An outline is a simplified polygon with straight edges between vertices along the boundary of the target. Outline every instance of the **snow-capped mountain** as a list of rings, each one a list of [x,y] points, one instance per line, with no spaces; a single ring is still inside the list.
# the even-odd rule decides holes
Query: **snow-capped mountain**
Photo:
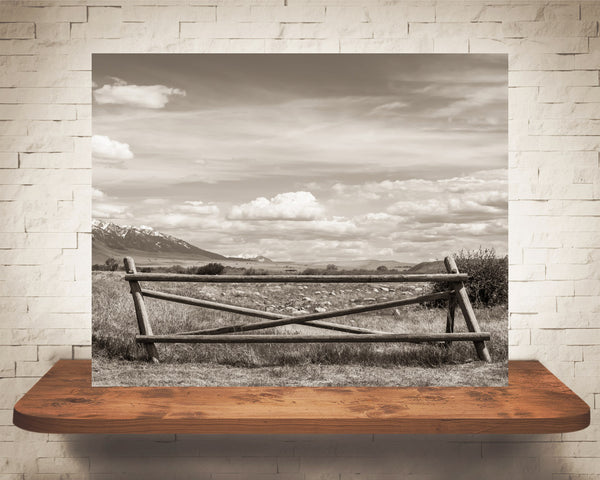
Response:
[[[226,259],[221,255],[201,249],[181,239],[160,232],[146,226],[138,226],[118,225],[113,223],[93,220],[92,225],[92,241],[93,263],[103,263],[106,258],[113,257],[118,259],[127,255],[137,256],[144,255],[151,257],[157,256],[162,257],[171,257],[175,259],[187,259],[200,261]]]

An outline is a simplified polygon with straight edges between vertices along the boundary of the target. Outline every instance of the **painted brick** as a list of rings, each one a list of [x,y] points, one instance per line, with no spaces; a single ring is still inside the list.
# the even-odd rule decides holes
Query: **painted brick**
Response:
[[[295,53],[299,52],[322,53],[338,53],[340,49],[339,40],[327,39],[320,40],[312,39],[290,39],[282,40],[266,40],[264,44],[264,51],[267,53]]]
[[[453,22],[449,23],[420,23],[416,22],[410,24],[410,30],[411,36],[431,36],[435,38],[439,36],[444,37],[463,37],[467,38],[471,37],[478,38],[502,38],[502,33],[501,24],[494,22],[460,23]]]
[[[580,120],[572,120],[546,119],[544,120],[531,120],[529,126],[529,132],[534,135],[592,135],[600,136],[600,119],[590,119],[585,122],[581,122]]]
[[[281,38],[297,38],[301,39],[305,38],[326,39],[332,37],[359,38],[374,38],[374,33],[372,25],[366,23],[349,26],[312,23],[295,23],[290,24],[281,24]]]
[[[92,355],[92,351],[91,346],[73,346],[73,350],[72,357],[74,359],[91,359]]]
[[[302,7],[296,6],[291,6],[277,7],[261,5],[254,5],[249,7],[249,17],[244,17],[253,21],[266,22],[264,21],[277,22],[288,22],[308,23],[321,22],[325,20],[325,13],[326,7],[316,6],[306,6]]]
[[[588,329],[572,329],[566,331],[566,345],[598,345],[600,342],[600,329],[595,329],[592,328]]]
[[[509,86],[517,86],[521,87],[528,86],[551,86],[555,85],[592,86],[597,86],[599,83],[598,71],[562,71],[558,72],[538,71],[515,71],[509,72]]]
[[[567,37],[574,36],[578,37],[580,36],[584,37],[597,36],[598,30],[598,25],[597,21],[584,21],[557,19],[556,21],[546,22],[541,22],[537,21],[531,22],[506,22],[502,25],[504,36],[508,38],[521,38],[558,36]]]
[[[556,86],[552,87],[548,86],[548,87],[540,89],[540,101],[546,102],[567,101],[582,103],[592,102],[596,103],[600,102],[600,87],[590,86]]]
[[[583,2],[580,8],[580,15],[583,20],[596,20],[600,19],[600,8],[596,2]]]
[[[570,314],[576,314],[580,312],[593,312],[595,313],[600,312],[600,297],[596,296],[580,296],[576,297],[557,297],[557,310],[559,313]]]
[[[371,24],[372,29],[374,38],[408,38],[408,23],[396,22],[398,23],[380,24]]]
[[[505,39],[511,50],[516,49],[523,51],[527,51],[533,54],[547,53],[560,54],[576,54],[589,52],[589,43],[587,37],[535,37],[537,38],[517,39]]]
[[[583,351],[582,347],[565,345],[559,345],[559,359],[563,361],[572,361],[579,362],[583,361]]]
[[[116,21],[131,22],[147,22],[152,23],[154,27],[163,22],[173,23],[177,24],[179,21],[192,22],[214,22],[216,19],[217,8],[212,6],[195,6],[173,9],[158,5],[152,6],[124,4],[120,13],[115,11],[112,14],[116,17],[107,21],[112,22]]]
[[[508,47],[504,41],[500,39],[470,38],[469,41],[469,53],[488,53],[492,54],[499,53],[508,53]]]
[[[559,21],[579,20],[581,16],[580,12],[581,8],[577,3],[557,3],[546,4],[543,8],[542,15],[544,20],[549,21],[554,21],[561,20]]]
[[[517,330],[519,329],[511,329],[509,332],[509,346],[516,345],[530,345],[530,329]]]
[[[282,30],[282,26],[276,22],[262,23],[217,23],[213,24],[205,23],[187,23],[182,22],[180,25],[180,34],[181,38],[211,38],[224,39],[235,38],[244,39],[281,37]]]
[[[42,40],[55,42],[56,43],[61,42],[66,44],[70,38],[71,26],[67,21],[62,23],[36,23],[36,38]]]
[[[35,37],[35,23],[0,23],[0,40],[9,39],[26,39]]]
[[[510,58],[510,70],[537,70],[560,71],[567,71],[575,69],[577,60],[582,56],[587,55],[559,55],[551,53],[535,55],[536,56],[529,55],[525,52],[514,52]]]
[[[600,58],[600,38],[589,38],[589,53],[575,56],[573,59],[573,68],[578,69],[593,69],[598,66]]]
[[[14,329],[7,331],[0,329],[0,343],[16,343],[26,346],[53,345],[59,345],[64,343],[84,345],[90,343],[91,335],[91,328],[67,329],[50,328],[46,329],[33,328],[35,329]],[[33,376],[41,377],[41,373]]]
[[[39,361],[25,362],[16,362],[16,375],[19,377],[36,377],[38,378],[43,375],[54,365],[55,361],[45,361],[37,360]]]
[[[91,88],[85,88],[69,87],[71,88],[14,88],[6,89],[14,93],[15,99],[15,103],[52,104],[74,104],[91,103]]]
[[[370,22],[369,10],[365,7],[349,6],[328,6],[326,9],[326,20],[344,24],[352,24],[364,22]]]
[[[50,5],[43,8],[26,5],[22,6],[18,5],[0,6],[0,17],[3,22],[37,22],[44,23],[67,22],[83,22],[87,21],[87,13],[85,5],[77,6],[64,6],[54,7]]]
[[[9,152],[0,153],[0,168],[4,169],[5,168],[18,168],[18,154],[13,152],[7,153]]]
[[[461,8],[456,8],[456,4],[440,2],[436,7],[436,20],[442,22],[469,22],[492,21],[496,22],[526,20],[534,20],[538,17],[539,11],[537,5],[519,5],[515,6],[509,5],[502,6],[490,5],[483,5],[474,3],[465,5]]]
[[[457,39],[452,36],[449,37],[435,36],[434,41],[434,53],[469,53],[469,39]]]
[[[340,39],[340,53],[433,53],[433,39],[428,37],[414,38],[410,37],[406,39],[375,39],[371,40],[355,39]]]
[[[546,273],[546,269],[544,265],[514,265],[509,268],[509,280],[514,281],[523,281],[544,280]]]
[[[79,472],[89,470],[89,465],[90,463],[89,458],[83,457],[80,458],[76,457],[66,458],[56,457],[54,458],[38,458],[37,462],[38,468],[40,473],[62,473]]]
[[[11,72],[8,74],[0,76],[0,87],[32,87],[36,88],[43,87],[60,87],[64,88],[71,87],[81,88],[84,87],[91,88],[91,73],[87,71],[70,70],[47,70],[41,75],[33,75],[29,72]]]

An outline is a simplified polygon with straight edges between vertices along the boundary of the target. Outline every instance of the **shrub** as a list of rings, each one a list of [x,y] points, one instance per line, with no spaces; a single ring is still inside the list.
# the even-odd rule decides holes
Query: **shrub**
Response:
[[[219,263],[209,263],[203,266],[197,267],[195,273],[199,275],[218,275],[222,273],[225,267]]]
[[[494,249],[480,249],[470,251],[462,250],[453,256],[460,272],[469,274],[469,279],[466,283],[469,299],[474,306],[490,306],[506,304],[508,300],[508,256],[498,258]],[[433,288],[434,292],[451,289],[451,285],[446,283],[436,283]]]
[[[387,266],[383,265],[381,265],[377,267],[376,271],[379,272],[387,272],[388,270]]]
[[[110,257],[111,258],[106,259],[105,264],[107,268],[108,271],[115,271],[118,269],[119,265],[118,261],[114,258]]]
[[[307,268],[301,272],[301,275],[321,275],[325,272],[321,269],[315,268]]]
[[[259,275],[268,275],[269,273],[268,271],[264,269],[248,268],[249,269],[244,268],[243,270],[243,274],[248,276]]]
[[[113,258],[108,258],[105,262],[104,264],[93,264],[92,267],[92,271],[117,271],[119,268],[119,263]]]

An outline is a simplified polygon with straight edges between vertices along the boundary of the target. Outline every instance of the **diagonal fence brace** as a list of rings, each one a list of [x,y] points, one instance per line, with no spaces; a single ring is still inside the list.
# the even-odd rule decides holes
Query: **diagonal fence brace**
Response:
[[[416,297],[411,297],[403,299],[369,305],[355,307],[327,312],[302,315],[263,322],[259,322],[251,324],[241,324],[230,326],[199,330],[192,332],[188,332],[188,334],[208,335],[241,332],[261,329],[293,324],[303,324],[310,321],[336,317],[379,310],[412,304],[426,302],[448,297],[453,292],[449,291],[434,293]]]
[[[289,316],[233,305],[219,303],[206,300],[198,299],[157,291],[142,289],[141,294],[146,297],[170,301],[176,303],[202,307],[210,309],[242,314],[248,316],[275,320],[293,318],[298,317]],[[387,332],[358,327],[314,320],[306,322],[306,325],[324,329],[333,330],[350,333],[379,334]],[[195,333],[194,331],[177,333],[180,335],[191,335]]]

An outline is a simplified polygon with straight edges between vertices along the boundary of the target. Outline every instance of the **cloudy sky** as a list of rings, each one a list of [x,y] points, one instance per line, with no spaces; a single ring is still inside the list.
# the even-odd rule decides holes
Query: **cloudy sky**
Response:
[[[505,55],[113,55],[93,55],[93,218],[129,225],[147,225],[211,251],[230,256],[266,256],[275,260],[317,261],[360,259],[389,259],[411,262],[440,258],[463,248],[494,247],[500,255],[507,251],[507,60]]]

